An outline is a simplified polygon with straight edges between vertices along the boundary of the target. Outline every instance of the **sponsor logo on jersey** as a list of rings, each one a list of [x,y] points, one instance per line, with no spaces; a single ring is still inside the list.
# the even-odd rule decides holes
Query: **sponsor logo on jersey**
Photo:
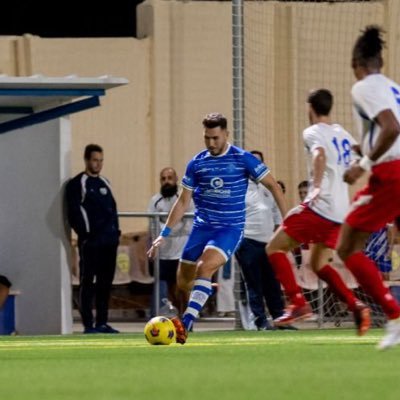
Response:
[[[211,179],[210,184],[214,189],[219,189],[223,187],[224,186],[224,182],[222,178],[219,177],[215,177]]]
[[[231,190],[229,189],[224,189],[224,182],[222,178],[218,177],[215,177],[210,180],[210,185],[213,189],[207,189],[204,191],[204,195],[211,197],[224,198],[228,198],[231,194]]]

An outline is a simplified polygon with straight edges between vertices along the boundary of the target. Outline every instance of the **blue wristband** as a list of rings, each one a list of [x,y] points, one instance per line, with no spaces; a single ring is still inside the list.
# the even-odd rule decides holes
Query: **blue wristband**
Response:
[[[160,235],[160,236],[164,237],[168,237],[171,232],[171,228],[170,228],[167,226],[166,226],[161,230]]]

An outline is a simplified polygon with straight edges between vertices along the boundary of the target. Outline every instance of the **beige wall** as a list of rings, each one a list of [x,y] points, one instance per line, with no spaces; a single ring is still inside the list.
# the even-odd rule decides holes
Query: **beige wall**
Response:
[[[139,40],[132,38],[108,39],[44,39],[32,36],[27,36],[20,39],[21,53],[27,54],[26,75],[41,74],[48,76],[64,76],[74,74],[83,77],[109,75],[128,78],[129,82],[126,86],[109,91],[105,97],[101,97],[101,107],[96,108],[71,116],[73,130],[72,147],[72,162],[74,175],[83,169],[83,150],[86,144],[93,142],[101,144],[104,148],[105,154],[104,175],[110,178],[120,210],[144,210],[147,206],[147,197],[152,190],[150,178],[146,173],[151,155],[149,128],[150,123],[149,60],[149,39]],[[137,222],[123,219],[122,224],[123,231],[137,230]],[[145,224],[141,220],[139,228]]]
[[[288,197],[292,204],[298,201],[296,188],[298,183],[307,177],[301,133],[308,124],[306,97],[309,90],[325,86],[334,93],[335,101],[332,118],[343,125],[349,130],[353,129],[350,92],[354,79],[350,66],[351,49],[360,29],[367,24],[374,23],[384,24],[384,7],[381,3],[333,4],[262,2],[250,1],[245,4],[245,64],[252,66],[245,69],[246,95],[246,147],[263,149],[266,154],[266,160],[276,177],[283,180],[288,185]],[[262,37],[267,38],[260,43]]]
[[[4,74],[14,76],[18,75],[17,64],[17,60],[16,47],[17,37],[7,36],[0,36],[0,74]]]
[[[181,178],[188,160],[203,148],[201,118],[209,111],[222,111],[232,120],[231,2],[147,0],[138,7],[138,38],[47,39],[31,36],[0,38],[0,72],[12,75],[42,74],[48,76],[63,76],[73,74],[84,76],[111,75],[130,79],[129,85],[111,91],[103,98],[101,107],[72,116],[73,130],[72,156],[74,173],[81,171],[83,146],[92,141],[105,146],[104,174],[112,181],[120,211],[144,211],[151,195],[158,190],[158,171],[167,164],[176,167]],[[301,139],[301,132],[307,124],[304,100],[309,89],[321,86],[331,88],[336,97],[335,118],[351,131],[352,121],[349,91],[354,80],[350,67],[351,48],[360,28],[369,23],[383,24],[388,33],[387,72],[400,81],[400,51],[395,41],[399,35],[400,1],[384,0],[380,2],[353,4],[305,4],[252,1],[245,5],[246,28],[246,57],[245,61],[246,89],[246,149],[262,149],[274,175],[287,183],[291,203],[297,201],[295,186],[306,176]],[[145,228],[147,221],[124,221],[121,226],[125,232]]]
[[[229,3],[217,2],[146,1],[138,7],[138,37],[152,36],[151,65],[152,126],[151,133],[154,145],[153,161],[152,166],[154,189],[158,188],[158,172],[168,164],[177,169],[180,176],[184,174],[184,168],[188,160],[203,148],[201,121],[203,116],[210,111],[220,111],[226,114],[230,120],[232,115],[231,18]],[[147,18],[141,18],[142,12]]]

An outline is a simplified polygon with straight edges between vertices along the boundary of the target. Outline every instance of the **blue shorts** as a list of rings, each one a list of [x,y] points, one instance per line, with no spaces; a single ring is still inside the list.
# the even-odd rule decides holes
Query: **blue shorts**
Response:
[[[228,228],[215,228],[207,226],[208,227],[194,227],[189,237],[182,254],[181,261],[190,264],[195,264],[202,254],[205,249],[211,248],[217,250],[224,257],[227,262],[232,255],[233,255],[240,243],[243,237],[243,233],[241,230]]]

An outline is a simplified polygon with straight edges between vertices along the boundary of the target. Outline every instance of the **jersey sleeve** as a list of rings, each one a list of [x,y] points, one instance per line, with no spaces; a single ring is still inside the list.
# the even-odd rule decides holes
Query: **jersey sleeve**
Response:
[[[372,121],[382,111],[387,109],[391,109],[391,106],[386,95],[386,94],[382,88],[376,85],[367,84],[367,83],[363,81],[359,81],[353,86],[352,91],[352,96],[354,104],[359,114],[367,118]]]
[[[196,184],[195,180],[195,160],[191,160],[188,164],[186,170],[186,171],[181,183],[183,187],[191,191],[195,189]]]
[[[324,142],[323,137],[322,135],[318,134],[317,130],[312,127],[310,127],[303,131],[303,137],[304,143],[309,152],[313,152],[315,149],[320,148],[326,149],[326,146]]]
[[[248,152],[244,152],[244,161],[246,169],[251,178],[257,182],[258,182],[267,175],[270,171],[270,170],[265,164],[252,154]]]

